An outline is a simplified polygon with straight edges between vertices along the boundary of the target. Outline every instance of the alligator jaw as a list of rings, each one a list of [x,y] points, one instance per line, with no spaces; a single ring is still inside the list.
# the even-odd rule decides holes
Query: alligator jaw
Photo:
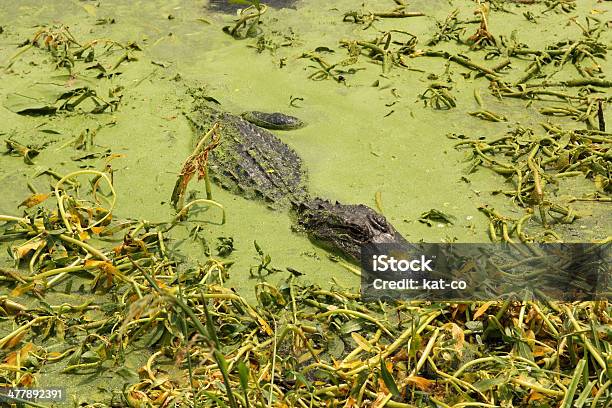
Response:
[[[317,198],[301,205],[297,208],[298,223],[314,240],[340,251],[349,258],[353,260],[360,260],[362,246],[376,244],[406,244],[407,242],[384,217],[365,205],[346,205]]]

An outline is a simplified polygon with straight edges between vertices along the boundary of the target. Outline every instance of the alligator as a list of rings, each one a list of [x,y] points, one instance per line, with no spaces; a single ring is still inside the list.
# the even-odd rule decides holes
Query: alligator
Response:
[[[238,9],[246,7],[249,4],[245,1],[241,2],[241,1],[215,0],[209,0],[208,8],[213,11],[224,13],[235,14]],[[298,0],[268,0],[264,2],[267,6],[280,9],[281,8],[295,8],[295,4]]]
[[[187,115],[196,135],[203,135],[216,123],[220,124],[220,143],[209,153],[208,168],[211,180],[222,187],[246,198],[262,200],[275,209],[288,208],[294,213],[298,230],[305,231],[316,244],[341,253],[345,258],[355,261],[359,260],[362,246],[367,244],[406,243],[404,239],[383,216],[364,204],[344,204],[310,196],[306,185],[307,175],[301,159],[294,150],[262,126],[275,129],[289,129],[305,125],[299,119],[280,113],[247,112],[239,116],[220,110],[208,103],[197,102],[192,113]]]

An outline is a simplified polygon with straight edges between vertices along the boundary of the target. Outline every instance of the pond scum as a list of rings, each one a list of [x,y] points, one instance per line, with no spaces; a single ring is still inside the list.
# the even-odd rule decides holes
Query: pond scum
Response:
[[[214,201],[206,167],[208,155],[220,138],[216,124],[184,163],[174,192],[167,192],[177,208],[176,218],[160,223],[117,219],[112,215],[117,201],[110,156],[104,170],[85,169],[63,175],[50,170],[43,174],[53,182],[50,191],[40,192],[30,185],[33,194],[14,208],[23,208],[23,216],[0,215],[1,241],[8,242],[15,267],[0,267],[0,315],[4,323],[0,338],[0,387],[38,387],[47,368],[80,378],[122,365],[127,384],[100,399],[78,404],[82,407],[383,407],[398,408],[421,407],[612,407],[612,378],[611,307],[606,300],[579,303],[502,301],[449,303],[411,302],[361,302],[359,293],[339,286],[327,289],[304,283],[290,267],[283,284],[255,283],[256,301],[250,303],[226,285],[231,263],[211,257],[202,265],[187,265],[166,246],[175,226],[189,222],[189,211],[200,206],[214,206],[222,223],[226,216],[223,204]],[[570,21],[582,30],[581,38],[556,42],[543,49],[532,49],[513,38],[499,38],[487,20],[490,14],[524,2],[525,18],[537,23],[538,13],[569,13],[576,7],[575,0],[477,1],[473,20],[462,21],[455,10],[437,24],[432,38],[418,38],[402,29],[384,32],[370,39],[337,39],[347,58],[329,62],[321,50],[304,53],[301,59],[313,63],[310,79],[343,81],[360,70],[351,66],[364,58],[380,66],[381,73],[410,68],[414,58],[433,58],[466,68],[489,81],[489,92],[500,100],[546,101],[540,129],[517,126],[504,136],[495,138],[450,133],[458,148],[468,152],[469,172],[485,167],[498,174],[503,186],[498,192],[514,202],[525,214],[513,219],[485,205],[480,209],[490,219],[489,232],[492,241],[563,242],[555,227],[580,218],[568,202],[557,202],[552,190],[560,178],[580,176],[592,180],[595,192],[569,201],[587,200],[603,206],[610,202],[611,152],[612,134],[606,130],[605,109],[611,98],[604,90],[612,86],[602,68],[608,45],[601,37],[611,24],[595,15]],[[137,44],[101,39],[83,41],[74,37],[66,26],[43,27],[26,40],[4,68],[8,72],[14,62],[30,51],[47,53],[54,68],[71,74],[76,67],[96,71],[98,78],[113,77],[119,67],[143,57]],[[75,79],[68,87],[44,89],[39,98],[10,94],[4,106],[22,115],[58,114],[64,111],[98,114],[121,109],[122,88],[112,86],[104,96]],[[262,51],[267,45],[256,39],[265,28],[262,17],[275,11],[253,0],[224,31],[235,39],[254,38]],[[344,22],[369,27],[381,19],[419,18],[422,14],[398,0],[387,10],[347,10]],[[451,84],[433,80],[419,98],[435,110],[459,109]],[[487,52],[485,60],[499,59],[491,66],[436,48],[450,41]],[[24,145],[11,135],[5,139],[7,153],[32,164],[38,154],[37,147]],[[81,304],[50,304],[44,297],[61,284],[83,298]],[[465,113],[485,121],[505,121],[509,119],[485,107],[479,91],[473,93],[480,110]],[[206,180],[207,199],[186,199],[188,184],[195,175]],[[254,276],[285,273],[270,266],[270,257],[256,244],[261,263],[251,271]],[[514,81],[507,81],[514,59],[531,60],[531,66]],[[97,131],[88,129],[69,144],[86,151]],[[129,355],[146,350],[147,359],[136,371],[124,366]],[[551,75],[571,65],[578,77],[554,82]],[[543,120],[563,115],[577,122],[573,128]],[[48,406],[52,404],[15,399],[4,406]],[[452,220],[442,212],[424,215],[424,220]],[[78,406],[69,395],[65,406]]]

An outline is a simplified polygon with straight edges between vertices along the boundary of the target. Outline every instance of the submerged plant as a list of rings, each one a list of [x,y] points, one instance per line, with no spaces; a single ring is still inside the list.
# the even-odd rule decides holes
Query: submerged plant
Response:
[[[457,143],[456,147],[468,147],[472,149],[471,160],[478,166],[487,167],[512,181],[515,189],[499,191],[501,193],[513,197],[519,204],[538,208],[542,225],[546,227],[549,216],[556,223],[571,223],[580,216],[568,206],[564,206],[551,200],[547,194],[547,185],[556,184],[560,178],[587,175],[599,184],[609,189],[612,162],[605,154],[612,144],[610,137],[597,131],[587,131],[575,130],[567,131],[544,124],[547,133],[538,137],[533,130],[519,127],[500,138],[493,140],[482,139],[476,140],[464,140]]]
[[[78,63],[88,64],[82,69],[99,71],[102,76],[110,75],[110,72],[116,70],[123,62],[137,60],[133,52],[142,50],[135,42],[120,43],[111,39],[95,39],[83,42],[77,40],[66,25],[43,27],[36,32],[32,38],[21,44],[22,49],[10,59],[9,67],[13,65],[23,53],[33,48],[44,49],[50,53],[57,68],[66,68],[70,75],[74,74]],[[116,53],[120,54],[119,58],[109,68],[100,60]],[[104,45],[104,52],[100,53],[95,48],[99,45]]]
[[[471,36],[467,39],[467,43],[471,46],[472,49],[479,49],[483,48],[487,46],[496,46],[497,44],[494,36],[489,30],[488,17],[489,9],[486,4],[480,4],[479,7],[475,13],[480,15],[480,25],[476,33]]]
[[[223,27],[223,31],[236,39],[241,39],[258,36],[260,33],[259,25],[261,20],[261,16],[266,13],[268,6],[262,3],[258,0],[231,0],[232,3],[246,5],[247,7],[239,11],[238,19],[233,26],[227,26]]]
[[[434,83],[429,86],[423,93],[419,95],[419,98],[423,100],[425,106],[429,106],[434,109],[439,110],[448,110],[456,107],[456,99],[449,91],[453,88],[449,85],[438,84]]]
[[[171,198],[171,202],[178,211],[183,207],[184,200],[187,187],[193,176],[197,174],[199,179],[205,179],[207,196],[208,201],[212,199],[211,187],[207,168],[208,158],[210,151],[217,147],[220,142],[219,124],[215,124],[206,134],[201,137],[197,145],[191,155],[187,158],[183,164],[181,172],[176,182]]]
[[[460,37],[465,31],[465,27],[461,23],[457,17],[460,9],[456,9],[446,17],[444,21],[436,21],[436,31],[432,37],[428,42],[427,45],[436,45],[441,42],[449,41],[453,40],[460,41]]]
[[[421,12],[406,11],[406,5],[400,5],[388,11],[379,12],[365,11],[350,11],[345,13],[343,19],[344,22],[352,22],[365,25],[364,30],[369,29],[376,20],[386,18],[397,18],[418,17],[426,15]]]
[[[408,66],[403,59],[404,54],[410,56],[416,51],[416,47],[418,40],[416,36],[404,30],[391,30],[370,41],[358,40],[353,41],[343,40],[340,42],[343,47],[347,48],[350,56],[355,58],[363,54],[376,63],[381,65],[383,74],[388,74],[393,66]]]

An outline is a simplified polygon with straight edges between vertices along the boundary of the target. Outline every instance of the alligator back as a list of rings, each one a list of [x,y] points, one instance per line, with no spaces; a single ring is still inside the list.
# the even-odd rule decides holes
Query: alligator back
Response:
[[[210,152],[208,167],[213,181],[225,188],[248,199],[262,199],[275,208],[303,202],[307,196],[305,185],[306,177],[301,160],[295,151],[268,131],[248,122],[241,117],[217,110],[207,105],[201,105],[188,117],[196,130],[195,134],[200,136],[206,133],[215,122],[220,123],[220,144]]]

